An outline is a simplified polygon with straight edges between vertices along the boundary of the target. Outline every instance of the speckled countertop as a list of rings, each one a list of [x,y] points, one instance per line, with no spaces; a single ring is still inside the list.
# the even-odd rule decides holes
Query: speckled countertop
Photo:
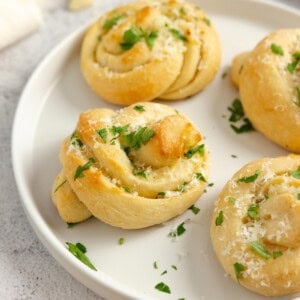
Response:
[[[70,12],[66,9],[66,0],[43,0],[44,25],[38,32],[8,48],[0,51],[0,173],[1,177],[0,184],[0,278],[1,285],[0,290],[0,299],[101,299],[90,290],[78,282],[55,261],[38,239],[26,218],[15,183],[12,169],[10,149],[13,118],[21,92],[32,72],[45,55],[58,43],[70,33],[98,15],[99,9],[102,1],[98,0],[95,6],[76,13]],[[296,8],[300,8],[300,0],[276,0]]]

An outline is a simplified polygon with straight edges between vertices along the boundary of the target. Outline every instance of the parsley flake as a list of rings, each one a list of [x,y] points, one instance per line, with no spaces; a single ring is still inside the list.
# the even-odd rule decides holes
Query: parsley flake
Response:
[[[291,74],[296,70],[298,63],[299,65],[300,59],[300,52],[295,52],[294,54],[293,52],[292,58],[293,56],[293,61],[287,65],[287,69]]]
[[[255,130],[254,129],[254,128],[252,124],[248,118],[244,118],[243,121],[242,125],[240,127],[234,126],[236,125],[231,124],[231,128],[238,134],[247,132]]]
[[[235,204],[236,200],[237,199],[233,197],[229,197],[228,200],[230,202],[233,204]]]
[[[134,109],[140,112],[144,112],[145,110],[144,106],[142,105],[138,105],[134,106]]]
[[[245,266],[242,264],[238,262],[235,262],[237,263],[233,263],[235,264],[233,265],[236,277],[239,281],[240,277],[241,279],[242,273],[245,269]]]
[[[82,244],[79,242],[75,244],[77,245],[76,246],[82,253],[86,253],[87,251],[86,247]]]
[[[169,233],[169,236],[174,237],[182,235],[186,230],[184,226],[185,224],[185,222],[182,222],[181,224],[177,226],[176,230]]]
[[[158,33],[155,31],[151,31],[149,35],[145,35],[145,41],[149,49],[152,50],[154,45],[155,40],[158,38]]]
[[[297,196],[297,200],[300,200],[300,193],[298,193]]]
[[[300,179],[300,166],[296,169],[298,170],[292,171],[291,170],[290,175],[295,178],[298,179]]]
[[[175,270],[177,271],[177,267],[174,265],[170,266]]]
[[[106,128],[101,128],[103,129],[96,130],[97,133],[101,138],[104,142],[105,144],[107,141],[107,136],[108,132]]]
[[[171,294],[171,291],[168,285],[163,282],[158,283],[155,287],[155,289],[159,290],[158,291],[166,293]]]
[[[146,175],[145,171],[141,170],[143,171],[136,172],[135,175],[138,176],[143,177],[141,178],[147,179],[147,175]]]
[[[83,145],[83,143],[77,135],[76,130],[71,136],[71,143],[73,146],[77,146],[82,147]]]
[[[200,172],[198,173],[196,173],[196,178],[201,181],[206,182],[206,180],[202,173]]]
[[[156,198],[164,198],[166,194],[165,192],[160,192],[158,193]]]
[[[231,127],[237,134],[247,132],[254,130],[254,129],[249,119],[244,117],[244,112],[242,104],[240,100],[236,98],[237,99],[234,99],[231,105],[228,109],[231,113],[229,120],[230,122],[235,123],[239,121],[241,125],[239,127],[233,124],[230,125]]]
[[[262,244],[258,241],[254,241],[250,243],[251,249],[262,257],[266,259],[268,259],[272,256],[270,254]]]
[[[160,275],[162,276],[163,275],[167,274],[167,270],[164,270]]]
[[[185,157],[189,159],[194,156],[197,152],[198,153],[202,156],[203,156],[205,152],[204,149],[204,144],[200,144],[202,145],[199,145],[193,148],[190,148],[184,155]]]
[[[270,49],[271,47],[271,50],[274,54],[282,56],[284,55],[284,52],[281,46],[276,44],[272,43]]]
[[[130,187],[124,186],[122,187],[125,192],[130,193],[131,193],[130,189],[128,188]]]
[[[181,16],[185,16],[186,14],[186,12],[184,8],[182,6],[179,11]]]
[[[67,222],[66,225],[67,223],[67,228],[71,228],[77,225],[79,222],[77,223],[71,223]]]
[[[281,251],[273,251],[272,254],[273,259],[275,259],[283,255],[283,252]]]
[[[244,112],[242,104],[240,100],[236,98],[237,99],[234,99],[230,107],[228,107],[228,109],[231,113],[229,120],[231,122],[236,122],[240,120],[244,115]]]
[[[258,209],[259,211],[259,206],[256,204],[251,205],[248,209],[247,214],[252,220],[258,220],[259,218],[259,214]]]
[[[153,264],[154,269],[158,269],[158,266],[156,260]]]
[[[84,177],[84,173],[83,172],[89,169],[94,162],[95,164],[95,162],[94,158],[90,158],[89,157],[88,162],[81,166],[78,166],[75,172],[74,177],[74,182],[77,178],[81,178]]]
[[[257,179],[259,175],[259,171],[257,169],[254,174],[249,176],[242,177],[237,180],[238,184],[240,182],[246,183],[250,183],[253,182]]]
[[[128,124],[124,126],[113,126],[109,129],[112,134],[112,135],[116,136],[114,135],[120,135],[126,133],[128,130],[129,126]]]
[[[69,242],[66,242],[67,247],[68,245],[68,250],[78,259],[83,263],[93,270],[97,271],[97,270],[94,265],[93,265],[89,259],[85,254],[86,250],[86,248],[83,244],[79,243],[76,243],[76,245]]]
[[[224,218],[223,211],[221,210],[218,215],[215,221],[215,225],[217,226],[221,226],[224,220]]]
[[[120,237],[118,241],[118,243],[119,245],[123,245],[125,241],[124,237]]]
[[[210,19],[209,19],[205,17],[203,20],[204,22],[207,26],[211,26],[211,22]]]
[[[184,35],[183,33],[178,30],[174,28],[172,28],[168,30],[172,33],[172,35],[178,39],[186,42],[187,40],[187,39]]]
[[[131,149],[138,150],[141,146],[146,144],[155,134],[156,133],[152,130],[145,127],[139,127],[137,130],[130,133],[122,136],[122,146],[126,149],[130,150]]]
[[[186,188],[188,183],[186,182],[184,182],[178,189],[178,191],[182,193],[186,191]]]
[[[194,205],[192,205],[192,206],[188,208],[196,215],[200,212],[200,208],[199,208]]]
[[[110,19],[106,20],[106,21],[103,26],[103,29],[108,30],[112,28],[113,26],[117,24],[119,20],[123,18],[125,16],[119,15],[114,17],[113,17]]]

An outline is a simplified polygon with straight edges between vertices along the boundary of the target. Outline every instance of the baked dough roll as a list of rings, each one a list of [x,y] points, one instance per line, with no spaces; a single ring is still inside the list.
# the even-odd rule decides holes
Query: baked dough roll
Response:
[[[300,153],[300,140],[299,136],[300,130],[300,29],[283,29],[270,34],[265,38],[255,47],[253,51],[237,56],[233,61],[231,76],[233,83],[239,87],[241,100],[246,114],[256,129],[262,133],[268,138],[279,145],[293,152]]]
[[[62,187],[67,187],[71,189],[79,202],[94,216],[111,225],[129,229],[141,228],[161,223],[182,213],[194,203],[204,191],[208,174],[208,154],[202,136],[190,120],[172,108],[161,104],[145,102],[130,106],[116,112],[108,109],[93,109],[81,114],[74,134],[63,141],[60,152],[60,157],[63,167],[62,175],[66,177],[67,181]],[[78,204],[71,207],[69,200],[59,194],[54,195],[61,189],[57,189],[57,182],[63,182],[63,178],[55,183],[53,190],[54,203],[64,221],[69,222],[68,215],[80,215],[76,210],[82,211]],[[63,201],[68,201],[68,205],[57,205],[58,201],[56,197]],[[76,211],[68,213],[61,213],[61,207]],[[88,216],[84,212],[83,219]]]
[[[300,292],[300,155],[290,155],[285,157],[265,158],[250,163],[237,172],[224,188],[216,202],[211,225],[211,239],[216,255],[227,273],[236,281],[247,288],[257,293],[268,296],[278,296]]]
[[[213,78],[220,64],[220,43],[216,32],[210,21],[200,9],[193,4],[182,0],[172,0],[150,1],[145,0],[127,4],[116,8],[102,15],[88,30],[83,41],[81,53],[81,70],[88,84],[97,95],[110,102],[126,105],[142,101],[148,101],[158,97],[166,99],[182,99],[194,94],[204,88]]]

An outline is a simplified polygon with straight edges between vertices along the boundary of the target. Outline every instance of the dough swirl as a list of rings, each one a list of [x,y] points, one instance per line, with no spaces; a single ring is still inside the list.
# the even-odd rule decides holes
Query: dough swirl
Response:
[[[255,292],[268,296],[277,296],[300,292],[300,164],[300,155],[290,155],[285,157],[269,158],[264,158],[253,162],[245,166],[239,171],[234,176],[225,186],[216,202],[211,225],[211,238],[214,249],[219,260],[228,274],[242,285]]]
[[[300,140],[299,136],[300,130],[300,29],[283,29],[271,33],[264,38],[251,52],[247,52],[239,55],[233,60],[231,76],[233,83],[239,88],[241,100],[246,114],[256,129],[262,133],[269,139],[281,146],[293,152],[300,153]]]
[[[125,108],[117,112],[107,109],[93,109],[81,114],[74,134],[62,143],[60,157],[63,167],[62,175],[67,179],[62,188],[58,188],[59,182],[63,182],[63,178],[55,182],[53,186],[52,198],[62,218],[67,222],[75,222],[69,219],[69,215],[77,215],[76,210],[81,214],[76,221],[81,221],[91,215],[82,213],[82,209],[76,205],[73,212],[71,205],[58,205],[61,200],[64,204],[68,200],[63,190],[70,187],[79,202],[94,216],[111,225],[124,228],[140,228],[158,224],[178,215],[191,206],[203,192],[206,183],[204,179],[208,177],[207,152],[201,135],[188,118],[167,106],[155,103],[139,103]],[[60,207],[69,207],[72,212],[64,213]]]
[[[150,1],[144,0],[124,5],[104,14],[91,26],[86,34],[82,45],[81,58],[81,70],[89,86],[102,98],[110,102],[126,105],[141,101],[148,101],[158,97],[171,100],[185,98],[196,93],[205,87],[213,78],[220,64],[220,43],[216,32],[211,22],[200,9],[193,4],[182,0],[172,0]]]

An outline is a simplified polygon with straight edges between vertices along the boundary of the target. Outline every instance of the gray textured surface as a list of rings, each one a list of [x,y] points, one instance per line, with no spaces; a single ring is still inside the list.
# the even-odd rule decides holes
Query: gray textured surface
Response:
[[[67,1],[59,0],[47,0],[44,5],[44,16],[45,24],[40,31],[24,40],[0,52],[0,177],[0,236],[1,240],[0,249],[0,299],[101,299],[74,279],[50,256],[33,231],[23,211],[14,179],[11,162],[10,147],[11,132],[14,113],[22,90],[28,78],[40,61],[54,46],[75,29],[86,23],[90,19],[97,16],[97,6],[77,13],[68,12],[65,7]],[[274,1],[280,2],[300,8],[300,0]],[[101,5],[101,1],[97,2]]]

